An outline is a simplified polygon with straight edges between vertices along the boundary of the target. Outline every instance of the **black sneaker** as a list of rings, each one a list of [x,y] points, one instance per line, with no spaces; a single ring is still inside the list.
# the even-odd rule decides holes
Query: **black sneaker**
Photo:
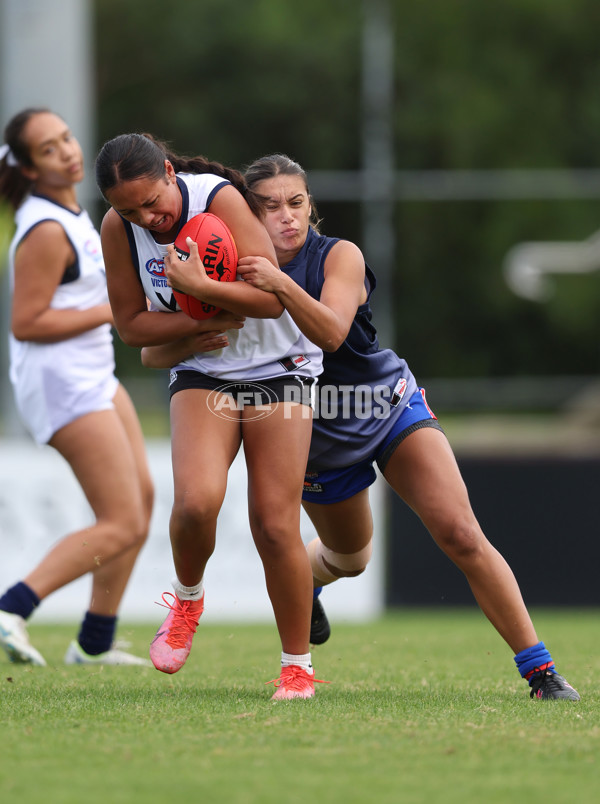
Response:
[[[579,701],[580,697],[577,691],[568,683],[564,677],[557,673],[553,673],[547,670],[536,676],[532,679],[530,697],[541,699],[565,699],[575,701]]]
[[[311,620],[310,637],[310,643],[317,645],[323,644],[329,639],[331,631],[328,619],[321,603],[317,597],[313,601]]]

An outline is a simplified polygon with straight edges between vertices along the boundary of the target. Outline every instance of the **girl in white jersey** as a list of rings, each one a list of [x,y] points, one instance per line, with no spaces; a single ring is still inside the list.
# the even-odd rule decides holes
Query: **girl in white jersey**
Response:
[[[218,283],[206,276],[195,244],[188,239],[191,255],[184,265],[175,255],[173,243],[184,224],[195,215],[209,210],[224,221],[233,234],[239,256],[259,254],[276,266],[276,257],[269,236],[237,188],[244,185],[240,174],[202,157],[182,158],[148,135],[126,134],[105,143],[96,160],[96,180],[111,207],[104,219],[101,230],[109,293],[116,326],[123,340],[131,346],[166,346],[190,335],[198,324],[178,309],[172,291],[172,285],[234,315],[234,323],[227,335],[229,346],[193,355],[172,367],[170,380],[174,497],[170,533],[176,577],[173,583],[175,594],[162,595],[169,613],[152,643],[149,654],[156,668],[169,674],[178,671],[186,661],[204,604],[204,571],[215,545],[217,518],[225,493],[228,471],[243,441],[248,472],[250,528],[261,559],[282,645],[281,669],[273,699],[313,697],[315,680],[308,648],[312,602],[312,570],[300,536],[300,498],[311,433],[311,389],[321,369],[322,352],[305,338],[275,296],[242,282]],[[196,277],[191,285],[186,276]]]
[[[77,639],[70,644],[64,660],[69,664],[149,664],[146,660],[113,648],[117,611],[138,554],[147,536],[153,501],[153,488],[146,460],[142,433],[131,400],[114,375],[114,359],[111,330],[112,316],[108,300],[99,235],[77,201],[76,186],[83,178],[83,159],[80,146],[61,117],[45,109],[25,109],[7,124],[0,163],[0,197],[15,208],[16,231],[8,253],[13,307],[10,337],[10,374],[19,413],[36,442],[54,447],[69,463],[97,519],[91,526],[63,538],[29,574],[0,597],[0,643],[13,661],[43,666],[47,662],[28,640],[25,622],[43,598],[88,572],[92,578],[91,600]]]

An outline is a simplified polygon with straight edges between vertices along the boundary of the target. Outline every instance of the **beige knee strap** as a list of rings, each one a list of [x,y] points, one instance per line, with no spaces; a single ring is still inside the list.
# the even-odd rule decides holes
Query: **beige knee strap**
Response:
[[[327,584],[334,581],[341,577],[346,577],[360,574],[366,567],[372,555],[372,540],[363,548],[355,553],[347,554],[338,553],[326,547],[318,536],[307,545],[307,549],[314,578]]]

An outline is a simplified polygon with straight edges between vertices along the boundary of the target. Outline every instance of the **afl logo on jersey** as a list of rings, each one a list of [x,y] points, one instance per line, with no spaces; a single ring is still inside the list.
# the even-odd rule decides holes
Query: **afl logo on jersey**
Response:
[[[154,276],[161,277],[165,276],[164,266],[164,262],[162,259],[152,258],[146,264],[146,269],[148,273]]]
[[[150,276],[153,287],[159,287],[164,288],[168,287],[164,267],[164,260],[156,258],[152,258],[147,262],[145,267]]]
[[[83,248],[84,253],[91,258],[97,262],[102,260],[102,255],[101,248],[97,240],[91,238],[86,240]]]

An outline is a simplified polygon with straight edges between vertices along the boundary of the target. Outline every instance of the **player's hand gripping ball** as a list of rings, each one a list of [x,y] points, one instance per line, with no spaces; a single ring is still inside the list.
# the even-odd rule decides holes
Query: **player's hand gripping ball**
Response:
[[[183,226],[174,243],[175,250],[182,261],[188,260],[190,252],[185,238],[190,237],[198,246],[199,255],[208,276],[217,281],[234,281],[236,277],[237,252],[233,236],[224,222],[212,213],[202,213],[193,217]],[[173,288],[173,293],[181,310],[195,320],[201,320],[210,318],[217,314],[221,309]]]

